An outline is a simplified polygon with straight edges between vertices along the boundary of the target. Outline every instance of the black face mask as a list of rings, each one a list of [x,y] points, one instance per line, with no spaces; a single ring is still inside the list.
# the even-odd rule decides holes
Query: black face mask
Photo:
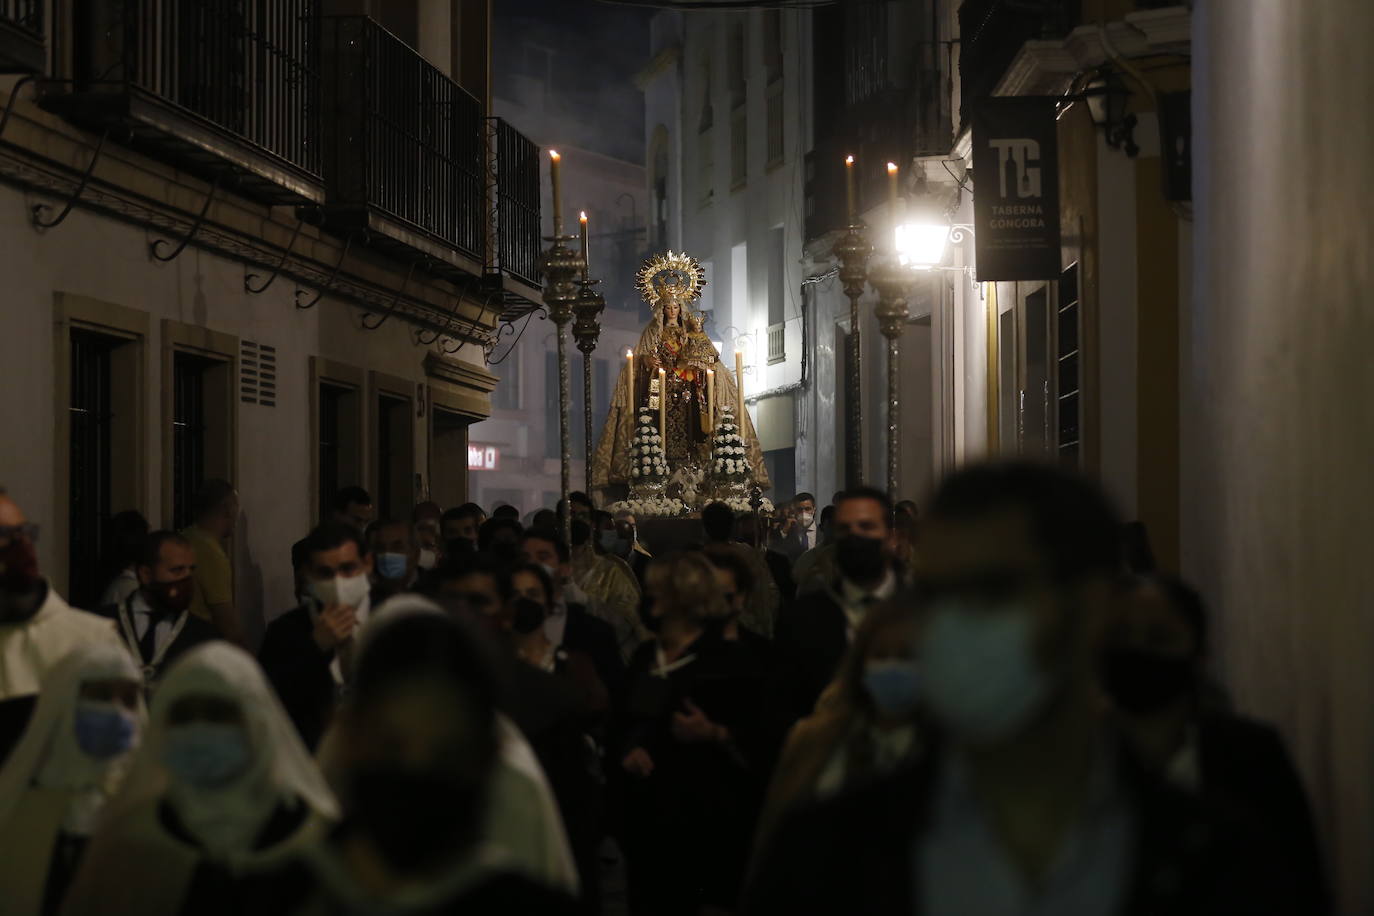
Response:
[[[881,578],[886,568],[883,540],[851,534],[837,540],[835,556],[837,566],[846,579],[858,583],[870,582]]]
[[[661,625],[661,618],[653,614],[654,599],[647,595],[642,596],[638,606],[638,611],[640,619],[644,626],[651,632],[658,632]]]
[[[1104,689],[1117,707],[1129,715],[1147,715],[1167,708],[1181,697],[1193,691],[1195,684],[1192,658],[1177,657],[1131,648],[1107,648],[1103,658],[1101,678]]]
[[[533,632],[542,626],[546,617],[546,609],[544,605],[527,598],[517,598],[513,603],[514,616],[512,623],[512,627],[517,634],[526,635]]]
[[[445,554],[450,560],[455,557],[466,555],[475,552],[476,548],[475,542],[471,539],[464,537],[458,537],[446,540],[445,545]]]
[[[375,766],[359,771],[351,781],[351,807],[348,819],[366,833],[389,864],[398,871],[413,872],[425,870],[450,858],[475,841],[481,826],[483,807],[483,791],[443,771],[418,771],[392,766]]]

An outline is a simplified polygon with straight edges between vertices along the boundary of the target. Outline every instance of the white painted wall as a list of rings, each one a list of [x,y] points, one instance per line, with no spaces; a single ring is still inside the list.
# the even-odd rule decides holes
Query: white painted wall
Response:
[[[39,234],[28,224],[28,208],[35,200],[8,185],[0,185],[0,272],[6,287],[0,302],[0,361],[9,383],[0,388],[0,413],[7,433],[0,437],[0,480],[33,521],[54,532],[54,424],[66,419],[53,413],[55,293],[77,294],[150,314],[151,333],[145,348],[144,437],[147,500],[140,506],[114,493],[113,510],[140,508],[155,527],[170,521],[169,508],[162,505],[162,415],[160,318],[169,318],[277,347],[279,373],[277,406],[271,408],[238,403],[237,475],[243,510],[236,550],[238,600],[247,620],[269,619],[293,606],[289,547],[311,528],[311,473],[314,454],[309,408],[309,356],[319,356],[423,383],[424,348],[413,345],[408,326],[395,318],[373,333],[358,329],[358,309],[327,297],[311,311],[294,308],[291,281],[282,279],[260,297],[244,292],[243,266],[191,247],[169,265],[150,261],[146,231],[77,208],[59,228]],[[415,469],[428,479],[425,423],[415,421]],[[51,537],[39,539],[40,563],[51,569],[67,545]],[[480,350],[469,345],[458,358],[480,360]]]
[[[1335,866],[1341,914],[1374,912],[1374,663],[1374,564],[1370,564],[1370,519],[1374,514],[1374,423],[1371,290],[1374,286],[1374,174],[1369,161],[1374,135],[1369,103],[1374,67],[1367,45],[1374,28],[1374,6],[1363,0],[1297,4],[1212,0],[1194,11],[1195,284],[1189,349],[1184,353],[1185,402],[1191,402],[1184,429],[1186,572],[1201,582],[1218,618],[1220,662],[1240,708],[1278,721],[1292,744],[1315,800]]]

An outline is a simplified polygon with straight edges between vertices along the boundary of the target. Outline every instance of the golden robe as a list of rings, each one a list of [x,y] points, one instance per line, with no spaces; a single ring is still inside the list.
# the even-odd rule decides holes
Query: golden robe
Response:
[[[657,316],[645,327],[635,351],[635,379],[629,379],[625,364],[621,366],[603,429],[593,458],[592,485],[595,490],[630,483],[629,449],[635,433],[635,411],[627,410],[627,394],[634,385],[636,407],[648,406],[649,384],[660,366],[666,370],[669,391],[667,453],[671,471],[689,454],[704,468],[710,457],[710,443],[713,432],[705,430],[700,417],[705,411],[708,386],[705,369],[714,370],[714,412],[717,426],[725,406],[733,411],[737,402],[736,379],[713,351],[708,358],[684,327],[664,326]],[[754,482],[765,490],[771,486],[754,426],[746,408],[739,424]],[[690,437],[689,448],[684,449],[683,437]],[[713,364],[702,363],[713,356]]]

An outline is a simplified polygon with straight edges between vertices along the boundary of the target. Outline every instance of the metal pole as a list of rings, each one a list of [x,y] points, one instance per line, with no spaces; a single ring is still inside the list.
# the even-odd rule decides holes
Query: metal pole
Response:
[[[846,444],[846,487],[851,488],[861,485],[863,481],[862,386],[861,364],[862,360],[859,295],[851,295],[850,303],[849,357],[847,363],[846,389],[847,427],[845,438]]]
[[[563,536],[565,543],[571,547],[571,521],[570,492],[571,452],[569,406],[570,373],[566,345],[566,321],[558,323],[557,351],[559,386],[559,419],[561,471],[561,501]]]
[[[901,334],[887,338],[887,492],[894,505],[900,497],[898,493],[898,481],[900,464],[899,435],[901,417],[900,394],[900,346]]]
[[[893,257],[882,262],[874,271],[872,280],[879,293],[879,301],[875,311],[882,333],[887,340],[887,492],[894,503],[898,498],[900,459],[900,342],[908,316],[907,290],[912,276]]]
[[[593,396],[593,377],[592,354],[588,351],[584,351],[583,367],[584,371],[584,399],[585,469],[584,480],[585,491],[590,499],[592,492],[593,424],[592,400]]]
[[[864,477],[862,435],[862,364],[861,325],[859,301],[864,291],[867,278],[867,263],[874,249],[864,235],[864,225],[855,221],[835,245],[833,251],[839,262],[839,275],[846,295],[850,301],[850,329],[848,339],[848,355],[845,382],[846,412],[846,428],[843,437],[845,441],[846,488],[861,485]]]

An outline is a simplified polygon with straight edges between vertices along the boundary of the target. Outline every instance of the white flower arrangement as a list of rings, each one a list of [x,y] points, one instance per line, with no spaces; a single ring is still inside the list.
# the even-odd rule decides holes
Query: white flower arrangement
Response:
[[[606,510],[614,514],[622,510],[630,510],[637,518],[648,517],[676,517],[685,514],[688,510],[687,506],[680,499],[663,497],[637,497],[612,503]]]
[[[668,468],[662,442],[655,420],[655,413],[651,408],[641,407],[639,413],[638,428],[629,450],[631,480],[648,482],[662,479],[667,476]]]
[[[727,406],[723,408],[721,421],[713,438],[713,448],[711,465],[713,476],[723,480],[743,480],[748,478],[751,470],[747,457],[747,450],[734,419],[731,408]]]
[[[734,512],[752,514],[754,510],[747,497],[728,497],[720,500]],[[760,511],[767,514],[775,512],[775,507],[768,498],[763,497]]]

